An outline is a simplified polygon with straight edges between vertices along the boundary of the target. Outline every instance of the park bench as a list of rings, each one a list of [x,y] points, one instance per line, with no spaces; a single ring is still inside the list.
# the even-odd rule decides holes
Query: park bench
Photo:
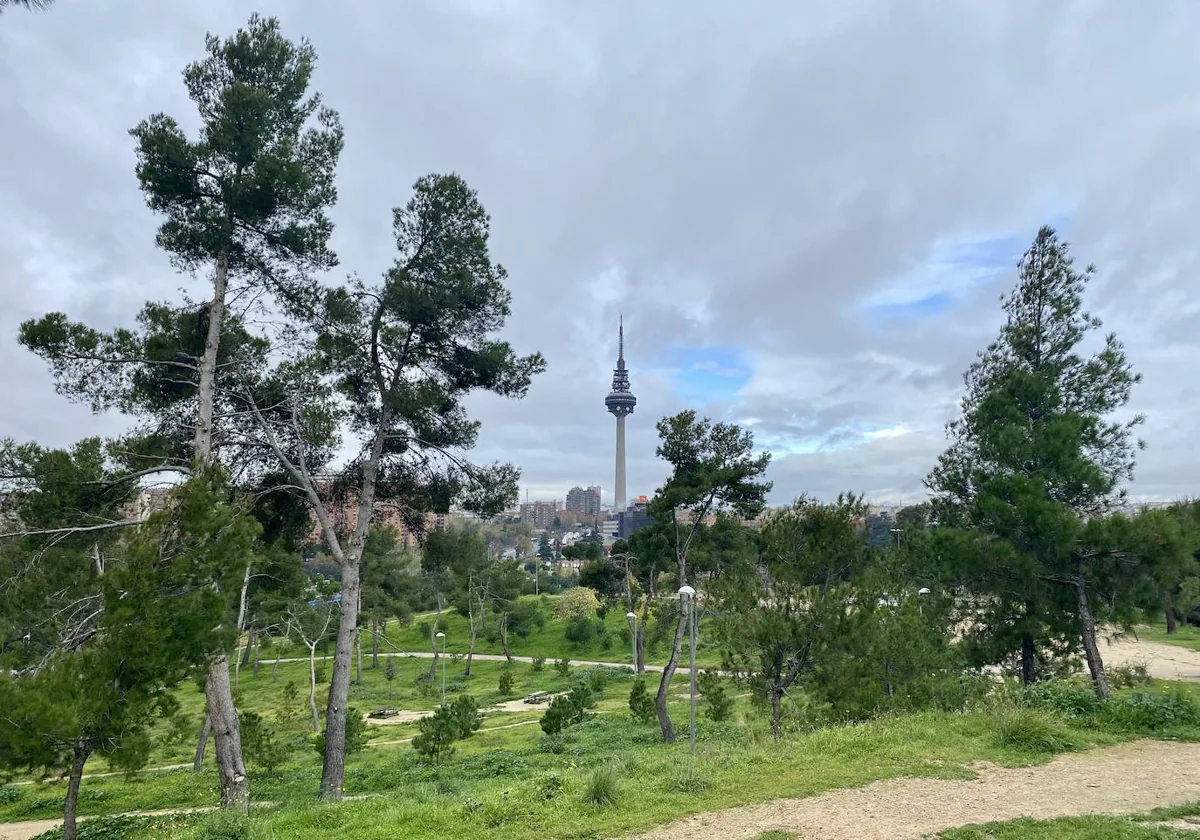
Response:
[[[400,713],[398,709],[391,707],[385,707],[383,708],[377,709],[369,713],[369,718],[389,718],[397,716]]]
[[[548,702],[551,698],[550,692],[544,691],[540,691],[529,694],[524,700],[524,703],[529,704],[538,704]]]

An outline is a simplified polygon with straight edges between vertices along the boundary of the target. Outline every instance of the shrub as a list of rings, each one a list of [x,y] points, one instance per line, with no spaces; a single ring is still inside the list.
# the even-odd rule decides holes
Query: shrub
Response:
[[[21,798],[22,792],[19,787],[12,785],[2,785],[0,788],[0,805],[6,805],[14,803]]]
[[[559,676],[566,678],[570,672],[570,660],[566,658],[562,658],[555,662],[555,669]]]
[[[708,778],[699,770],[693,762],[684,762],[673,767],[668,777],[667,785],[670,790],[681,793],[696,794],[704,792],[709,786]]]
[[[294,681],[289,680],[284,686],[282,690],[282,705],[276,710],[276,718],[279,722],[284,723],[289,722],[295,718],[300,712],[299,699],[299,689]]]
[[[540,722],[541,729],[548,735],[558,735],[567,727],[581,723],[590,716],[588,711],[597,704],[588,686],[581,684],[572,689],[569,693],[555,697],[551,702]]]
[[[225,811],[218,811],[206,816],[200,823],[194,835],[198,840],[246,840],[250,835],[250,827],[248,818],[243,814],[238,814]]]
[[[346,717],[346,754],[352,754],[357,753],[365,747],[369,730],[362,714],[352,707],[348,707]],[[324,755],[325,739],[324,731],[315,737],[315,748],[318,754]]]
[[[1045,712],[1029,709],[1017,709],[1002,715],[995,723],[993,733],[995,741],[1000,747],[1028,752],[1043,753],[1056,753],[1072,750],[1076,745],[1074,739],[1059,721]]]
[[[1022,690],[1017,701],[1024,707],[1050,711],[1072,720],[1092,718],[1100,709],[1101,703],[1090,683],[1079,679],[1047,680],[1036,683]]]
[[[1200,706],[1192,697],[1177,690],[1164,693],[1137,692],[1113,697],[1103,707],[1103,719],[1108,725],[1119,730],[1132,733],[1157,732],[1174,727],[1200,727]]]
[[[565,777],[560,773],[555,771],[551,771],[544,774],[537,779],[535,783],[537,794],[540,799],[548,801],[557,797],[563,790],[565,786]]]
[[[587,673],[587,685],[593,694],[599,694],[603,692],[608,683],[608,675],[603,668],[592,668]]]
[[[536,657],[532,659],[531,668],[531,672],[540,672],[544,669],[545,661],[545,657]]]
[[[566,640],[574,644],[585,644],[593,639],[596,633],[595,621],[588,617],[576,616],[569,618],[564,634]]]
[[[437,763],[453,754],[453,743],[471,736],[481,726],[482,716],[474,699],[468,695],[462,695],[448,705],[440,706],[432,716],[425,717],[418,722],[419,734],[411,741],[414,748],[422,758],[433,763]]]
[[[329,679],[327,668],[322,664],[314,667],[315,683],[318,685],[322,685],[327,683]]]
[[[511,696],[514,692],[515,679],[512,673],[506,670],[501,673],[498,685],[499,693],[503,696]]]
[[[586,803],[601,807],[606,807],[616,805],[620,797],[620,782],[616,770],[610,765],[603,765],[594,769],[588,777],[584,789],[583,798]]]
[[[456,768],[456,773],[468,778],[493,778],[513,775],[529,766],[521,756],[511,751],[502,749],[496,749],[480,754],[470,756],[460,762]]]
[[[252,711],[241,711],[239,715],[239,727],[241,740],[245,755],[250,761],[258,765],[269,775],[273,775],[278,767],[286,761],[291,751],[291,745],[286,739],[280,738],[276,732],[266,725],[260,715]]]
[[[698,689],[706,703],[705,714],[709,719],[718,722],[727,720],[732,713],[733,699],[729,696],[725,685],[716,674],[705,671],[698,675]]]
[[[644,679],[636,679],[629,695],[628,705],[632,716],[637,723],[648,724],[654,722],[656,715],[655,701],[648,692]]]
[[[1108,674],[1111,685],[1116,689],[1131,688],[1147,685],[1152,681],[1146,663],[1133,663],[1128,665],[1109,669]]]
[[[602,650],[606,651],[611,650],[613,643],[613,639],[611,635],[606,632],[600,636],[600,645]]]
[[[576,586],[566,591],[558,600],[554,608],[554,617],[560,619],[572,619],[576,618],[589,619],[596,615],[600,602],[595,591],[589,588]]]

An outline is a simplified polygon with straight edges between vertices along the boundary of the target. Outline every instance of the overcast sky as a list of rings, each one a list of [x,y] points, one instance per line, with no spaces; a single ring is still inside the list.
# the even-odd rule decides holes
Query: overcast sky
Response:
[[[1197,493],[1200,325],[1200,2],[1006,0],[1002,2],[668,0],[345,0],[60,0],[46,13],[6,10],[0,17],[0,341],[0,434],[56,445],[121,430],[120,418],[96,417],[56,395],[44,364],[14,342],[18,322],[57,309],[101,328],[129,323],[145,299],[174,299],[179,286],[202,292],[153,248],[157,221],[137,191],[130,127],[158,110],[196,124],[179,72],[202,54],[205,32],[229,35],[255,10],[280,16],[286,35],[311,38],[320,56],[314,84],[345,123],[334,243],[344,270],[376,275],[393,261],[389,214],[423,172],[457,170],[476,189],[493,217],[493,255],[509,269],[515,309],[507,335],[521,351],[541,350],[550,365],[523,402],[476,398],[471,409],[484,422],[479,457],[512,459],[522,468],[531,498],[561,497],[572,484],[599,483],[612,499],[614,420],[602,407],[615,359],[617,318],[623,311],[636,412],[629,420],[629,494],[651,493],[666,473],[654,456],[656,419],[686,407],[749,426],[773,457],[774,503],[851,489],[880,502],[918,499],[961,395],[961,374],[1000,326],[999,295],[1014,284],[1015,263],[1041,223],[1054,223],[1072,243],[1078,262],[1100,268],[1086,302],[1125,342],[1143,379],[1131,408],[1148,416],[1133,496],[1168,499]]]

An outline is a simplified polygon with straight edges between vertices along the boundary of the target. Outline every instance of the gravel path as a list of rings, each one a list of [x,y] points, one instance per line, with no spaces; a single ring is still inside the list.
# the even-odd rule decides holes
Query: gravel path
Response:
[[[1190,770],[1200,761],[1200,744],[1144,741],[1109,748],[1064,755],[1043,766],[1011,769],[985,764],[976,766],[977,778],[969,781],[903,778],[876,782],[859,789],[833,791],[803,799],[788,799],[697,815],[636,836],[642,840],[747,840],[773,828],[793,832],[804,840],[916,840],[957,826],[1026,817],[1044,819],[1071,815],[1136,813],[1200,799],[1200,777]]]

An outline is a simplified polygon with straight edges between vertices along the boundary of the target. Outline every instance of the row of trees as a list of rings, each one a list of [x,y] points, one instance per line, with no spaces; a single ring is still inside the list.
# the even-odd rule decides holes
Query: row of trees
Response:
[[[21,325],[20,342],[47,361],[60,393],[100,411],[119,410],[138,424],[121,440],[46,456],[95,475],[77,480],[82,490],[51,490],[25,467],[46,453],[9,446],[17,528],[6,541],[5,555],[20,581],[49,583],[51,563],[68,547],[97,556],[93,575],[80,583],[88,621],[57,629],[46,613],[4,620],[28,644],[6,693],[40,694],[43,681],[66,668],[81,685],[131,673],[133,655],[106,659],[97,653],[121,638],[120,611],[106,593],[116,575],[108,553],[137,568],[139,546],[196,541],[212,553],[210,563],[189,548],[167,553],[186,568],[187,585],[152,575],[141,614],[173,616],[159,630],[158,650],[187,649],[172,668],[138,677],[162,698],[190,666],[204,667],[207,714],[224,806],[246,808],[250,794],[230,679],[230,656],[255,605],[248,602],[254,578],[275,579],[274,561],[289,565],[285,542],[308,532],[315,517],[322,547],[338,564],[341,596],[325,724],[322,796],[340,798],[344,773],[347,700],[362,608],[378,621],[388,583],[365,581],[361,569],[375,511],[386,504],[413,530],[421,529],[426,511],[446,511],[453,501],[486,517],[516,499],[518,471],[509,464],[476,465],[467,458],[480,429],[463,408],[463,396],[477,389],[519,399],[545,363],[539,354],[522,356],[494,337],[510,313],[505,271],[488,254],[489,218],[475,194],[458,175],[429,175],[417,181],[410,201],[392,212],[397,259],[377,280],[327,285],[323,275],[338,264],[328,213],[336,198],[334,171],[344,144],[339,116],[309,86],[317,55],[309,43],[285,39],[276,20],[255,16],[231,38],[208,37],[205,57],[185,68],[182,79],[198,113],[200,130],[190,138],[174,117],[155,113],[133,129],[138,180],[150,208],[164,218],[156,241],[181,272],[205,285],[203,298],[148,302],[132,327],[103,332],[56,312]],[[160,516],[144,522],[127,505],[138,482],[166,474],[180,477]],[[117,727],[100,737],[109,751],[126,749],[136,730]],[[203,496],[230,521],[222,524],[188,500]],[[174,605],[189,596],[205,607],[192,618]],[[86,494],[77,506],[53,495],[57,492]],[[127,605],[132,589],[111,594]],[[60,518],[38,519],[46,505]],[[66,835],[75,834],[69,807]]]
[[[637,666],[643,671],[646,628],[675,625],[668,660],[655,699],[663,739],[675,738],[665,701],[683,642],[685,621],[674,595],[677,586],[691,584],[716,633],[727,668],[751,679],[768,705],[778,734],[784,699],[794,685],[850,714],[945,693],[967,667],[1003,666],[1017,672],[1026,684],[1064,670],[1081,654],[1100,698],[1110,693],[1098,640],[1101,625],[1126,628],[1147,611],[1164,610],[1170,630],[1195,607],[1200,584],[1200,502],[1126,515],[1123,483],[1132,477],[1139,442],[1132,435],[1141,418],[1122,414],[1138,377],[1114,334],[1091,340],[1102,323],[1083,309],[1082,296],[1094,269],[1076,270],[1067,245],[1044,227],[1020,262],[1017,287],[1002,301],[1007,323],[967,372],[961,416],[948,425],[949,445],[927,479],[931,502],[905,510],[881,532],[859,498],[848,494],[827,505],[806,498],[765,516],[760,532],[740,523],[761,513],[770,484],[762,481],[770,457],[755,453],[749,432],[685,412],[661,422],[659,454],[672,466],[672,474],[650,503],[658,523],[615,545],[611,558],[589,563],[580,580],[612,600],[640,610]]]

